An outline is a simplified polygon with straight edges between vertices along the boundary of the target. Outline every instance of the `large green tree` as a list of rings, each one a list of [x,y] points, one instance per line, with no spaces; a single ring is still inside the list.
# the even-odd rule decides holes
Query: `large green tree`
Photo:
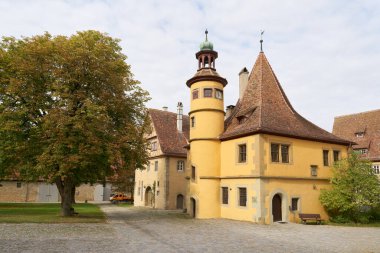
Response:
[[[355,153],[350,153],[347,159],[344,159],[336,163],[333,168],[333,176],[331,180],[332,188],[328,190],[326,189],[321,191],[320,200],[322,204],[333,219],[337,218],[342,221],[367,222],[370,214],[371,210],[378,208],[380,205],[380,184],[378,179],[373,170],[369,161],[360,159],[360,157]]]
[[[73,215],[72,200],[75,187],[83,183],[94,183],[113,175],[119,170],[142,168],[147,159],[146,146],[143,135],[147,128],[145,103],[148,99],[148,94],[139,86],[139,82],[134,79],[129,66],[125,61],[126,57],[121,51],[118,40],[97,31],[83,31],[71,36],[51,36],[48,32],[43,35],[16,39],[12,37],[3,38],[0,47],[0,178],[16,176],[25,180],[44,179],[57,185],[62,201],[62,215],[67,216]]]

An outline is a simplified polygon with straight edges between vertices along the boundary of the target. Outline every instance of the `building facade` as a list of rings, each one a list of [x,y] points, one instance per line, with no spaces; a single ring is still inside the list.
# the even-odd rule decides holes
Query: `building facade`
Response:
[[[319,213],[324,220],[328,218],[319,200],[320,189],[329,188],[329,179],[331,175],[331,167],[336,160],[346,157],[350,142],[334,135],[318,127],[304,118],[295,111],[285,94],[265,55],[261,50],[250,73],[245,67],[239,74],[240,86],[240,96],[235,106],[228,106],[225,119],[224,106],[224,91],[227,81],[217,73],[215,64],[218,54],[213,48],[213,44],[209,42],[206,34],[206,40],[200,45],[200,51],[196,53],[198,68],[196,74],[185,83],[190,89],[191,103],[189,115],[190,119],[190,131],[186,177],[188,181],[187,196],[186,200],[189,214],[197,218],[225,218],[270,224],[277,221],[298,222],[298,213]]]
[[[150,153],[149,162],[144,170],[135,170],[134,206],[148,206],[161,209],[185,209],[186,185],[185,172],[187,156],[187,151],[184,147],[188,144],[189,130],[189,117],[182,114],[182,104],[178,102],[177,113],[168,112],[166,107],[164,110],[149,109],[149,115],[151,122],[151,133],[146,137],[150,143]]]
[[[354,114],[335,117],[334,121],[333,132],[336,136],[350,140],[356,144],[352,147],[355,152],[359,153],[362,158],[371,161],[374,172],[380,179],[380,109],[371,111]]]

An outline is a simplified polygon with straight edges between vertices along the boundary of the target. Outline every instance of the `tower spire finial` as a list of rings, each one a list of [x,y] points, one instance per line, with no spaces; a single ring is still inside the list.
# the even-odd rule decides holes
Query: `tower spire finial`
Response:
[[[206,37],[206,41],[208,41],[208,31],[206,27],[205,33]]]
[[[261,34],[260,45],[261,43],[260,48],[260,52],[263,52],[263,38],[264,30],[261,30]]]

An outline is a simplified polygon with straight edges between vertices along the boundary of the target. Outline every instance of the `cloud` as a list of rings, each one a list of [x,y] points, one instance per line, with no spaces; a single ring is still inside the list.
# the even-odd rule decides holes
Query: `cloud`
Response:
[[[219,54],[216,64],[219,74],[227,78],[229,83],[225,90],[225,105],[235,104],[238,96],[238,73],[245,65],[250,71],[259,52],[260,29],[264,29],[264,50],[279,80],[295,109],[303,116],[325,129],[331,130],[334,116],[375,109],[379,108],[380,81],[378,67],[380,63],[380,3],[376,1],[231,1],[224,0],[192,1],[163,0],[159,1],[102,1],[98,0],[78,1],[12,1],[2,0],[0,4],[1,13],[0,20],[1,26],[0,31],[2,36],[30,36],[48,31],[53,34],[70,35],[79,30],[96,29],[121,39],[121,44],[136,77],[151,94],[152,100],[148,103],[149,107],[160,108],[167,105],[173,112],[178,101],[183,101],[185,110],[189,110],[189,90],[185,84],[186,80],[192,77],[197,68],[195,54],[204,38],[204,30],[208,27],[209,37]]]

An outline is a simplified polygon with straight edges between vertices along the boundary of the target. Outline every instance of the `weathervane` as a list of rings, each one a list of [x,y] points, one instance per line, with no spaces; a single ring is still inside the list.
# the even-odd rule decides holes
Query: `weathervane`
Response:
[[[208,41],[208,36],[207,38],[208,34],[208,31],[206,27],[205,33],[206,37],[206,41]]]
[[[261,30],[261,38],[260,42],[261,46],[260,45],[261,51],[262,53],[263,51],[263,47],[262,46],[263,42],[263,38],[264,30]]]

